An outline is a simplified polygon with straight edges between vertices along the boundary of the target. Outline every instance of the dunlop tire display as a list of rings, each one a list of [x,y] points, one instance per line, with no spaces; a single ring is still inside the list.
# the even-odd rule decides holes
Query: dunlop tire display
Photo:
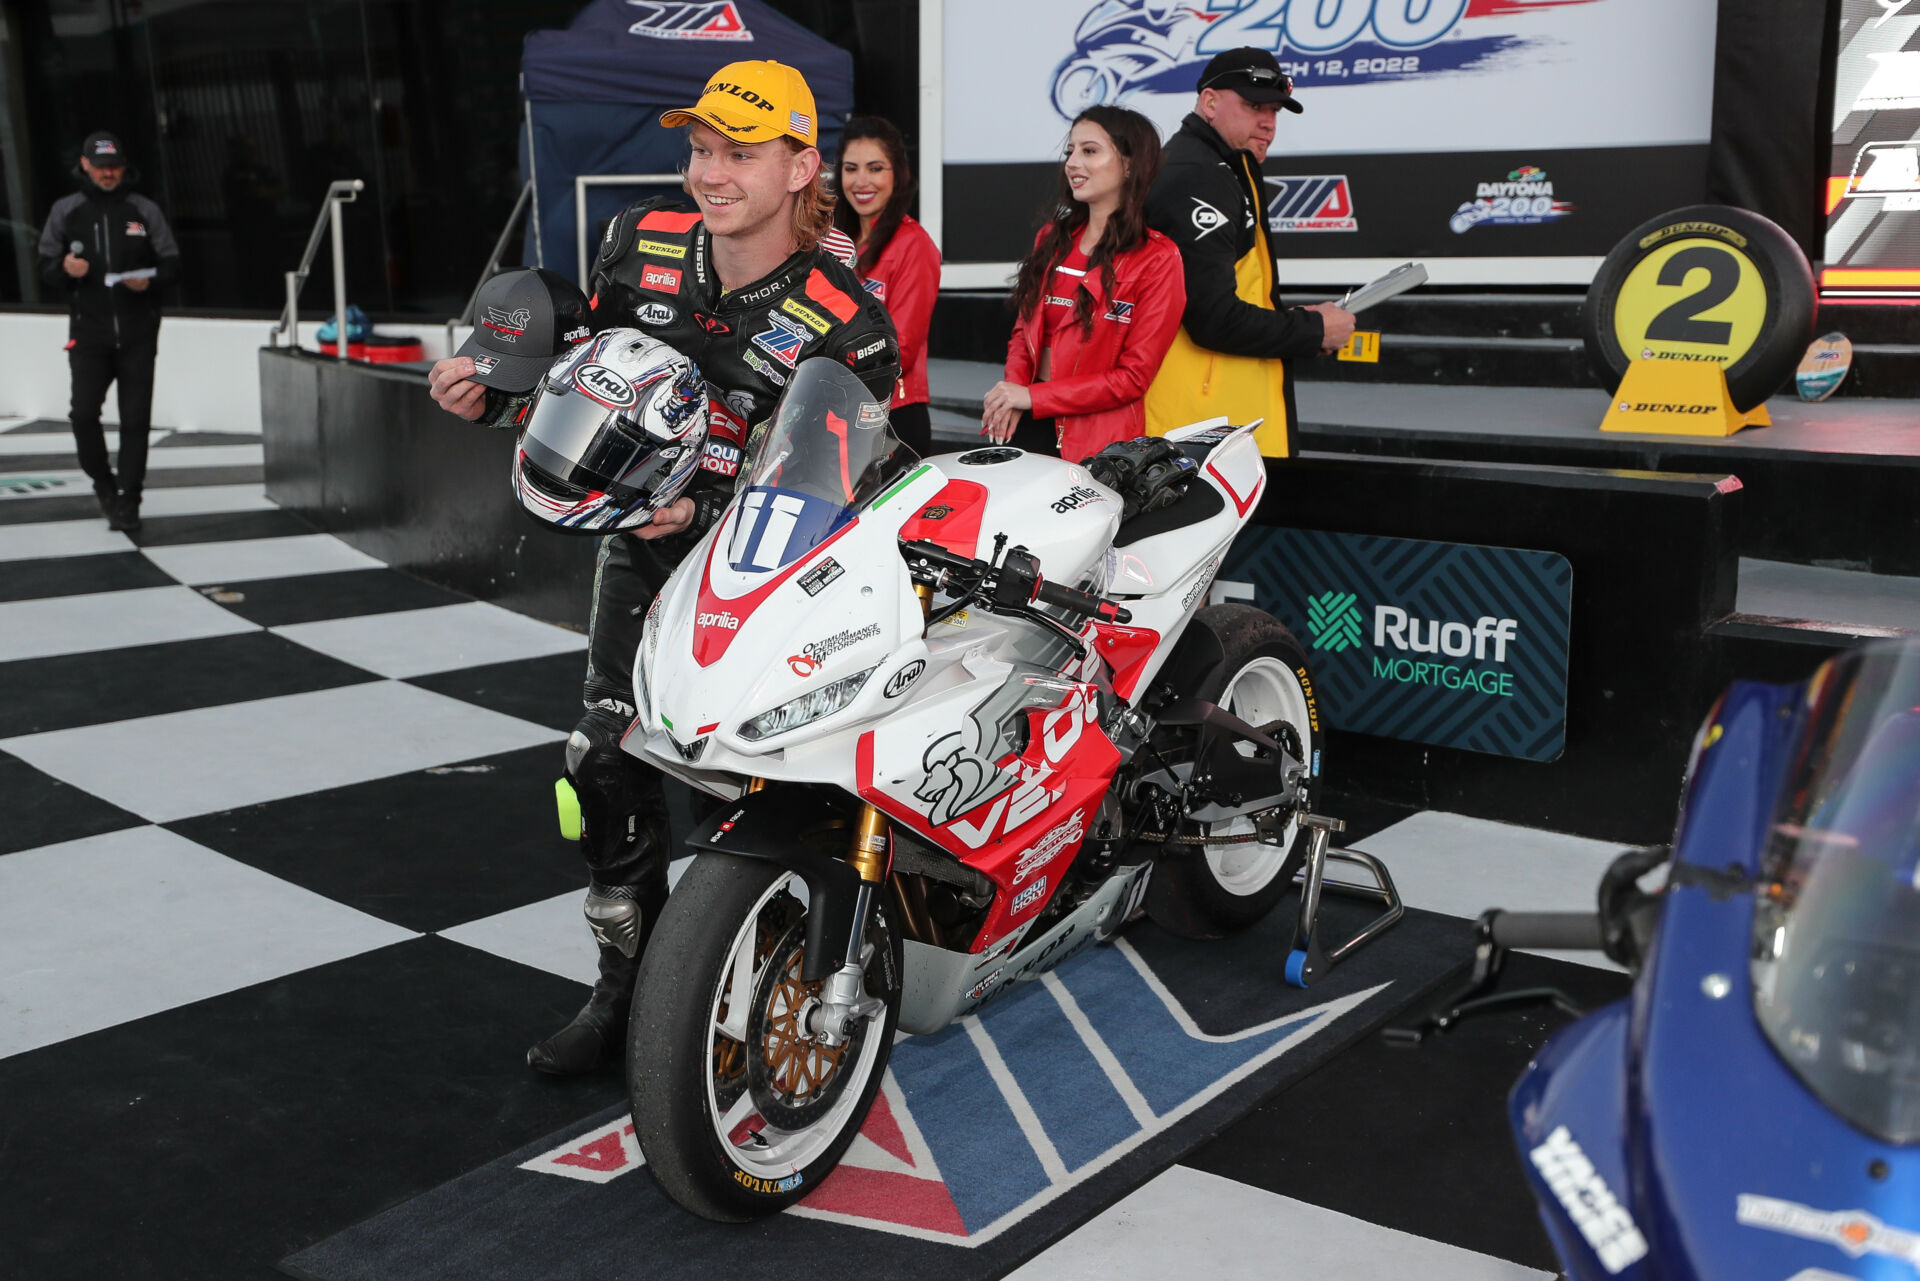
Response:
[[[1813,272],[1801,248],[1776,224],[1750,211],[1700,204],[1672,211],[1636,227],[1607,255],[1589,287],[1581,316],[1582,334],[1595,375],[1609,388],[1617,386],[1634,357],[1711,361],[1723,367],[1732,404],[1743,412],[1760,404],[1787,382],[1814,335],[1817,300]]]

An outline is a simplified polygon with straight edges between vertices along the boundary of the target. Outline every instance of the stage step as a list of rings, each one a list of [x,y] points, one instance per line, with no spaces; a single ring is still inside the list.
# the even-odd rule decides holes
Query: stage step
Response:
[[[1591,369],[1580,333],[1583,293],[1562,291],[1446,292],[1425,288],[1391,300],[1361,315],[1362,327],[1382,333],[1380,362],[1370,364],[1326,359],[1294,362],[1291,368],[1300,381],[1599,388],[1606,385]],[[1838,397],[1920,397],[1920,306],[1823,304],[1818,317],[1817,332],[1842,331],[1854,342],[1854,366]],[[1003,292],[945,292],[935,310],[928,350],[941,358],[1003,365],[1013,319]],[[1282,295],[1286,305],[1301,305],[1339,297],[1337,293],[1292,291]]]
[[[1716,648],[1725,678],[1788,682],[1806,679],[1821,662],[1839,652],[1873,640],[1920,636],[1920,578],[1898,576],[1741,558],[1736,611],[1708,629],[1709,640]]]

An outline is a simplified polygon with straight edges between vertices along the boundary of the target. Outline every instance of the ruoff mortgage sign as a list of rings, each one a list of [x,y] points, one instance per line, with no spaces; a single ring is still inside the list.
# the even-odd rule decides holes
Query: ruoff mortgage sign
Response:
[[[1220,586],[1252,600],[1285,623],[1308,649],[1322,714],[1334,728],[1532,760],[1553,761],[1564,749],[1567,666],[1572,574],[1566,558],[1545,552],[1254,526],[1243,533],[1220,571]]]

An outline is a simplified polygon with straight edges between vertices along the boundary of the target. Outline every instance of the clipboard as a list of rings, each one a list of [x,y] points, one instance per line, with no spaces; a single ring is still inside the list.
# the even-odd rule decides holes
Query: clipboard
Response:
[[[1397,267],[1374,280],[1351,291],[1338,304],[1349,313],[1358,313],[1428,282],[1428,273],[1423,264],[1411,262]]]

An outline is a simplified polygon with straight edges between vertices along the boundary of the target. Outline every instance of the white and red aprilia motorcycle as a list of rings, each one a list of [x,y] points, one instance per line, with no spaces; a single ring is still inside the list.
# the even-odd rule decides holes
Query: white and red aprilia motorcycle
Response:
[[[638,1138],[658,1182],[687,1209],[716,1220],[747,1220],[780,1210],[818,1185],[854,1138],[882,1081],[896,1032],[933,1033],[1120,929],[1139,909],[1179,933],[1210,938],[1259,920],[1292,885],[1301,859],[1320,730],[1304,651],[1279,622],[1245,605],[1202,607],[1215,570],[1262,495],[1266,470],[1248,427],[1193,427],[1168,437],[1197,466],[1182,498],[1122,523],[1123,500],[1080,466],[999,446],[920,461],[893,440],[882,407],[846,369],[819,359],[800,365],[734,504],[664,587],[649,615],[635,673],[640,712],[624,746],[723,802],[689,840],[700,853],[677,886],[646,949],[630,1024],[628,1083]],[[1288,975],[1321,957],[1299,938]]]

